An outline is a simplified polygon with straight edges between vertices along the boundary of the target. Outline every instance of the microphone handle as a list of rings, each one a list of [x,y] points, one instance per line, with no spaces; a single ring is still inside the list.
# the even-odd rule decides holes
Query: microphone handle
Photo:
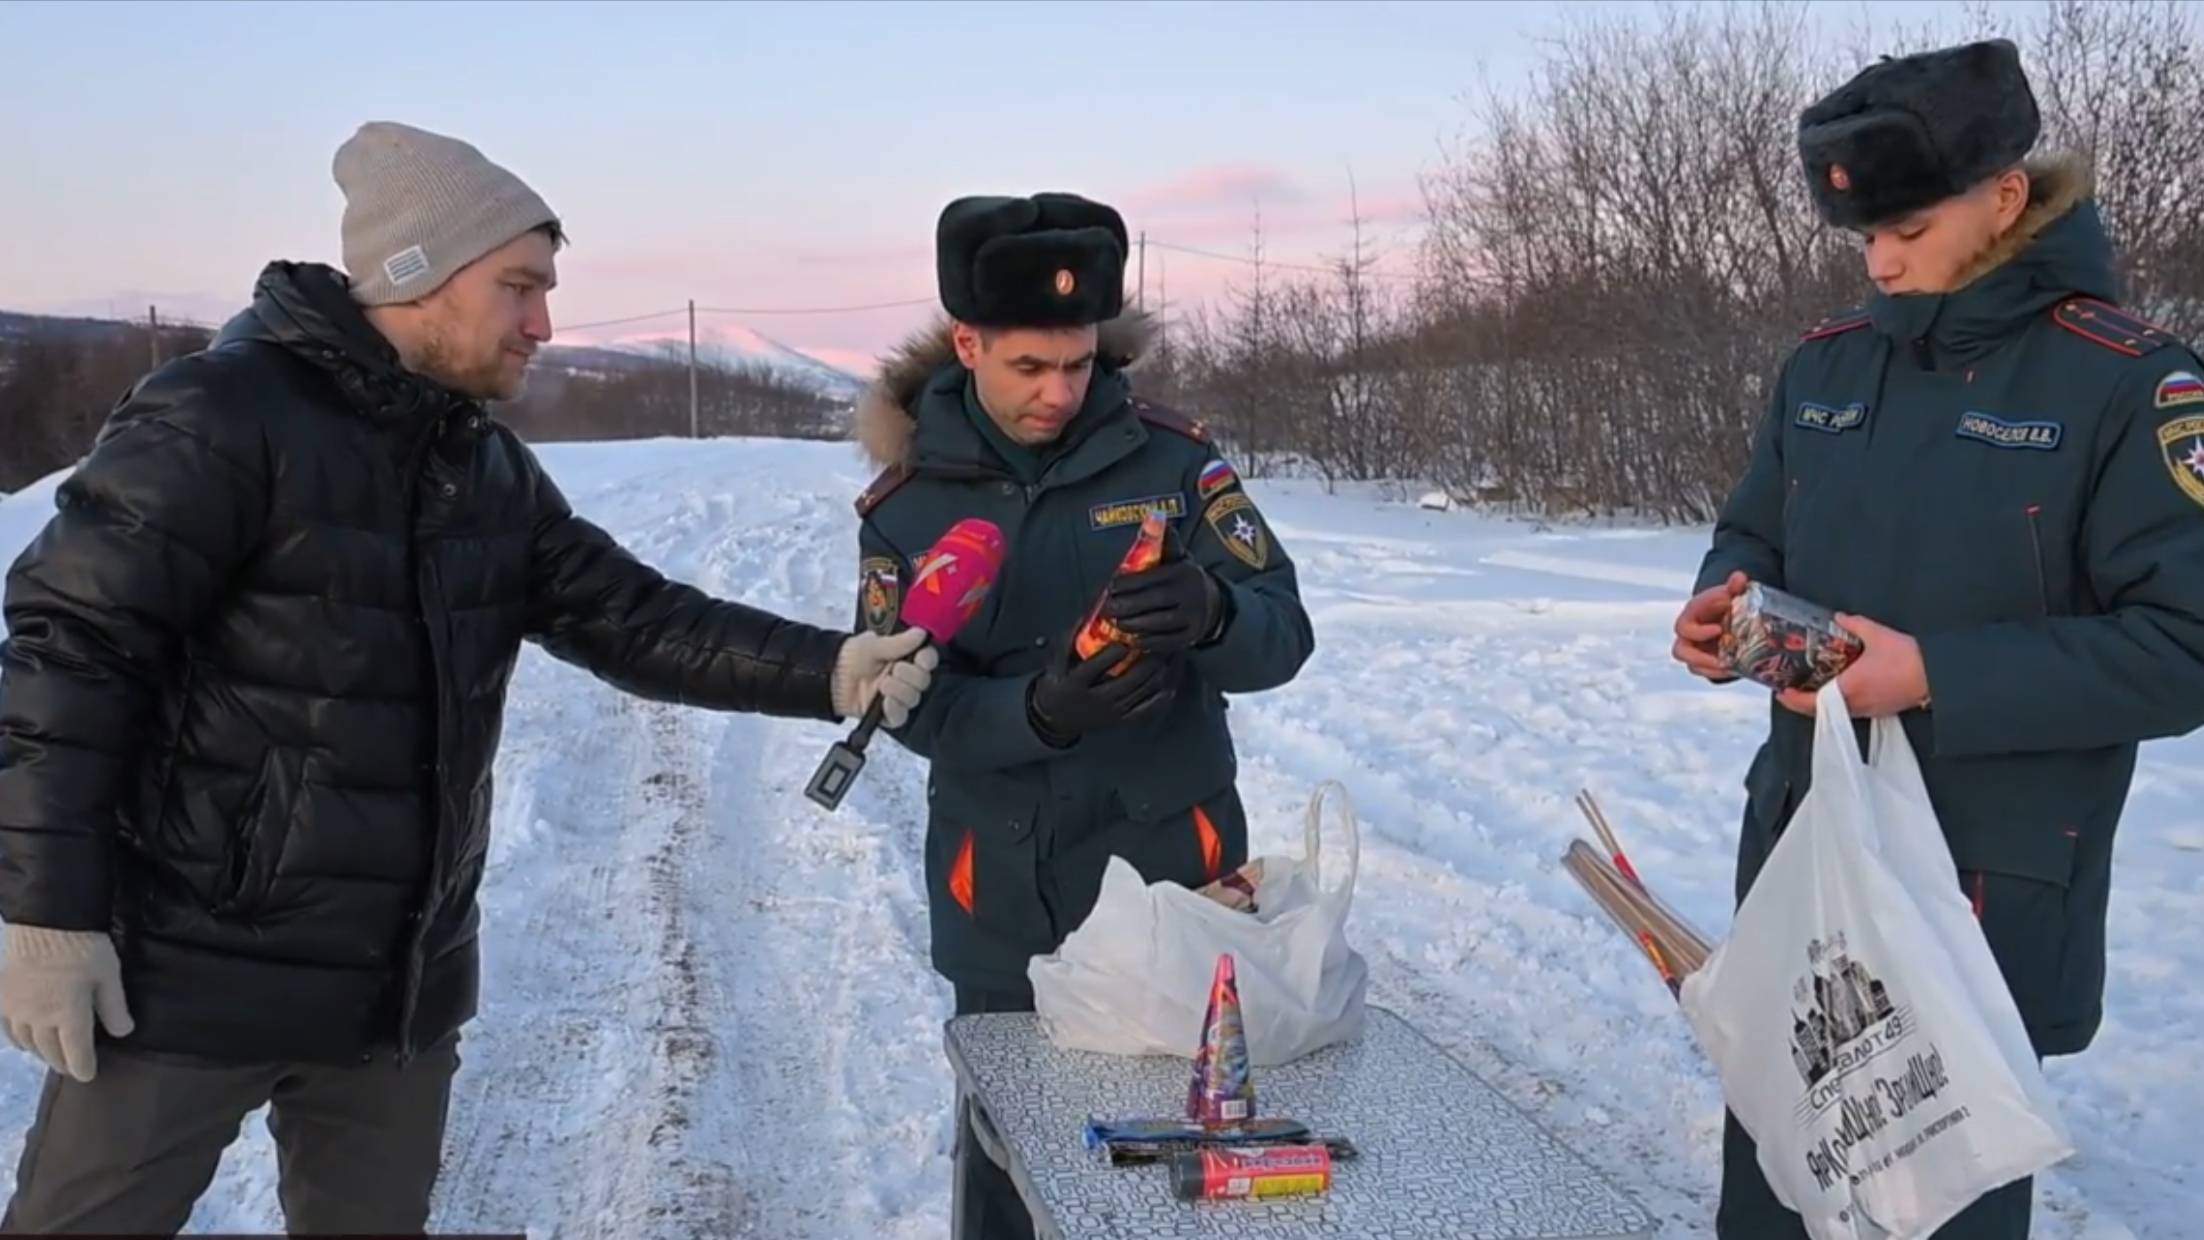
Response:
[[[882,722],[884,710],[882,698],[877,694],[854,731],[850,735],[846,743],[854,750],[861,753],[865,751],[874,733]]]
[[[864,753],[874,734],[884,721],[884,697],[877,692],[862,718],[846,742],[850,748],[859,753]],[[930,635],[907,659],[935,644]]]

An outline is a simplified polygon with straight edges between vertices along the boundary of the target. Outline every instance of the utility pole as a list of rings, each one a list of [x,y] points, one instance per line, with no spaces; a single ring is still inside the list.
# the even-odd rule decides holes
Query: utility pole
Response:
[[[1161,367],[1165,375],[1170,375],[1169,318],[1169,304],[1167,296],[1167,275],[1164,258],[1159,253],[1159,309],[1157,326],[1161,357]]]
[[[156,369],[161,365],[160,346],[158,336],[159,326],[156,306],[148,306],[148,329],[150,368]]]
[[[1144,310],[1146,236],[1143,229],[1139,235],[1139,244],[1138,283],[1136,295],[1136,309]]]
[[[692,439],[699,438],[699,412],[695,308],[694,299],[689,299],[688,304],[689,355],[688,367],[689,389],[689,434]]]

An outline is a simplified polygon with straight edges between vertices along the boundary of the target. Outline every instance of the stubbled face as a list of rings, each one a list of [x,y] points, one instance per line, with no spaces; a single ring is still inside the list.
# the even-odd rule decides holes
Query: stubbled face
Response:
[[[1056,441],[1084,403],[1096,361],[1098,327],[983,330],[959,323],[952,330],[958,359],[973,372],[982,407],[1009,439],[1022,445],[1041,445]]]
[[[518,399],[525,387],[526,371],[537,350],[553,336],[547,297],[556,286],[555,245],[547,234],[532,230],[462,269],[436,291],[416,303],[379,308],[369,317],[393,340],[407,368],[430,377],[463,394],[486,402]]]
[[[1884,294],[1934,294],[1954,291],[1973,263],[2017,223],[2027,206],[2029,181],[2025,173],[2013,170],[1987,181],[1969,191],[1884,225],[1859,231],[1867,274]]]

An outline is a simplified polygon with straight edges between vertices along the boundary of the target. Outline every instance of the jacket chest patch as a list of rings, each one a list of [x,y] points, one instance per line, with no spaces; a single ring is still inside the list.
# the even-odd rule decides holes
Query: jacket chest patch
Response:
[[[1856,429],[1866,424],[1867,406],[1858,402],[1840,408],[1814,402],[1802,402],[1794,419],[1796,425],[1821,432],[1835,434]]]
[[[1186,516],[1186,500],[1181,492],[1139,498],[1105,502],[1089,508],[1090,530],[1098,531],[1131,525],[1138,525],[1150,510],[1160,510],[1167,519],[1178,520]]]
[[[1969,412],[1962,415],[1955,432],[1958,437],[1975,440],[1998,448],[2050,451],[2058,448],[2063,438],[2063,424],[2055,421],[2035,420],[2025,421],[2009,420],[1978,412]]]

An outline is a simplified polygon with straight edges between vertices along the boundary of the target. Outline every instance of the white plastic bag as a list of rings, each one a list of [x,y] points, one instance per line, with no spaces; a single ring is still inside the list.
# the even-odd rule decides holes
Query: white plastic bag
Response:
[[[1875,803],[1883,860],[1906,889],[1952,958],[1977,1007],[1985,1014],[1990,1031],[2037,1114],[2051,1126],[2062,1146],[2061,1159],[2071,1152],[2069,1133],[2016,1006],[1971,904],[1953,879],[1954,861],[1940,829],[1915,753],[1900,723],[1895,718],[1879,720],[1871,727],[1866,775]]]
[[[1902,726],[1895,718],[1875,721],[1868,762],[1862,762],[1842,694],[1833,683],[1819,692],[1811,787],[1740,907],[1727,940],[1682,986],[1681,1005],[1722,1080],[1726,1102],[1758,1146],[1758,1161],[1778,1199],[1801,1214],[1816,1240],[1926,1237],[1983,1193],[2062,1161],[2074,1150],[2005,983],[1956,881],[1956,871]]]
[[[1053,955],[1034,958],[1029,967],[1038,1015],[1047,1034],[1059,1046],[1114,1054],[1194,1056],[1217,960],[1221,953],[1233,954],[1249,1052],[1256,1067],[1288,1062],[1331,1043],[1356,1038],[1363,1028],[1367,965],[1343,935],[1359,865],[1359,834],[1352,805],[1338,783],[1318,787],[1307,811],[1302,859],[1266,855],[1253,913],[1233,910],[1191,889],[1167,881],[1148,885],[1122,857],[1110,858],[1094,910]],[[1335,888],[1322,884],[1320,841],[1324,805],[1336,798],[1346,830],[1346,863]]]

